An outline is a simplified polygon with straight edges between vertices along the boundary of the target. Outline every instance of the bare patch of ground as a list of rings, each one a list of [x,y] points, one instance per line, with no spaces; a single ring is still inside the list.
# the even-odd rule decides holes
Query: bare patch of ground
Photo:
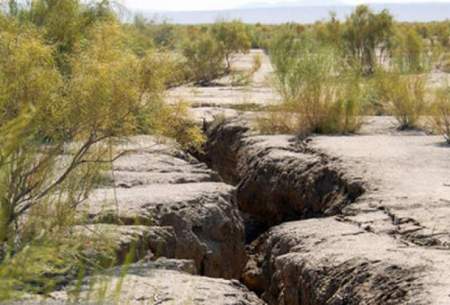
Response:
[[[176,88],[169,91],[167,98],[168,102],[184,101],[189,102],[192,108],[191,112],[196,120],[200,122],[205,121],[212,121],[215,116],[221,115],[229,117],[237,114],[236,108],[242,105],[266,106],[280,100],[279,97],[270,85],[270,79],[273,69],[268,56],[261,50],[251,50],[250,54],[243,54],[236,57],[233,63],[233,69],[237,71],[247,71],[251,70],[253,62],[253,58],[257,56],[261,57],[261,67],[252,76],[249,84],[244,86],[232,86],[230,77],[226,77],[217,81],[215,86],[205,87],[196,87],[189,85]]]

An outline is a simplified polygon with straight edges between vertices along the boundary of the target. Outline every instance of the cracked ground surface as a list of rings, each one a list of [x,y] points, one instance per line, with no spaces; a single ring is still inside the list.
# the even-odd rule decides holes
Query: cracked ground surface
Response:
[[[419,280],[422,284],[422,300],[426,299],[428,304],[450,304],[450,151],[450,147],[443,144],[443,139],[439,136],[431,136],[418,131],[398,132],[392,127],[395,123],[392,118],[383,118],[369,118],[360,135],[333,137],[325,136],[315,137],[310,144],[312,148],[336,158],[347,174],[362,178],[365,183],[366,193],[345,209],[340,221],[355,225],[364,231],[358,238],[362,244],[369,238],[386,239],[390,245],[386,250],[391,255],[384,257],[386,261],[398,262],[411,266],[423,266]],[[372,241],[378,248],[369,252],[377,253],[387,243]],[[352,251],[357,252],[359,247],[354,248],[357,243],[351,243]]]
[[[415,244],[445,249],[450,249],[450,146],[444,145],[441,136],[432,136],[419,132],[397,132],[393,130],[372,130],[366,126],[361,135],[340,137],[315,137],[310,146],[316,149],[338,158],[348,173],[357,176],[362,176],[366,183],[367,193],[358,200],[358,204],[350,206],[347,210],[347,214],[357,214],[349,219],[366,227],[374,232],[388,232]],[[368,124],[391,126],[392,118],[370,118]]]

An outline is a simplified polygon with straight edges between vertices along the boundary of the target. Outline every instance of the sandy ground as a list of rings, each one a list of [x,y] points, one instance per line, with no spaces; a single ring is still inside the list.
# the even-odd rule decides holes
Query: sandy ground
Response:
[[[439,136],[432,136],[419,132],[395,132],[388,128],[393,125],[393,119],[388,117],[370,118],[366,128],[361,135],[333,137],[327,136],[315,137],[312,143],[313,147],[339,159],[350,173],[361,176],[367,183],[369,191],[365,196],[372,207],[388,209],[393,216],[400,218],[409,218],[407,227],[416,226],[415,236],[421,234],[421,238],[431,238],[441,246],[450,248],[450,146],[444,144],[443,138]],[[384,130],[378,127],[387,126]],[[376,128],[369,128],[373,124]]]
[[[313,149],[322,152],[335,159],[344,172],[363,181],[367,189],[366,193],[344,211],[344,222],[361,229],[361,247],[374,236],[381,240],[388,240],[392,245],[382,254],[400,252],[403,256],[392,254],[393,258],[410,259],[412,265],[420,265],[425,262],[435,267],[425,273],[422,281],[431,304],[450,304],[450,146],[444,144],[444,137],[428,135],[419,131],[397,131],[395,119],[388,117],[368,117],[359,134],[351,136],[314,136],[310,144]],[[199,120],[210,120],[218,115],[233,116],[238,114],[235,105],[248,104],[265,105],[278,101],[279,97],[269,85],[272,69],[268,57],[254,49],[249,55],[241,56],[235,63],[235,67],[242,69],[251,67],[252,57],[260,53],[264,61],[261,69],[254,75],[252,84],[246,87],[234,87],[227,85],[204,88],[183,87],[170,91],[169,100],[183,99],[192,102],[194,116]],[[449,80],[449,74],[434,73],[429,76],[429,84],[432,88]],[[348,255],[353,249],[343,249]]]
[[[260,56],[262,63],[261,67],[252,77],[250,84],[243,86],[232,86],[229,77],[218,80],[216,86],[206,87],[183,86],[170,90],[167,96],[167,101],[172,103],[179,101],[189,102],[193,108],[191,112],[194,118],[199,121],[205,120],[210,121],[217,115],[233,116],[238,114],[239,106],[248,105],[264,106],[279,100],[279,98],[275,91],[270,85],[270,80],[273,69],[268,56],[262,50],[251,50],[249,54],[243,54],[236,56],[233,62],[233,69],[239,71],[247,71],[252,68],[254,57]]]
[[[362,178],[369,190],[357,202],[349,207],[346,212],[348,216],[345,220],[380,236],[389,236],[403,243],[403,248],[411,250],[410,262],[419,261],[423,259],[432,260],[435,270],[428,270],[429,275],[423,278],[424,287],[430,294],[430,304],[450,304],[450,298],[450,251],[450,146],[444,144],[443,138],[439,136],[432,136],[419,132],[398,132],[393,129],[393,119],[388,117],[369,118],[360,135],[350,136],[318,136],[313,138],[312,147],[336,158],[348,174]]]

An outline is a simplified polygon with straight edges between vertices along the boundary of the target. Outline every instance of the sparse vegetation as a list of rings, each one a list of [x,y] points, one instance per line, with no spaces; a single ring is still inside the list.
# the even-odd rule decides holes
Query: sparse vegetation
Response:
[[[81,238],[74,238],[73,227],[85,221],[76,211],[77,206],[86,200],[97,183],[101,171],[108,170],[108,165],[115,157],[111,152],[111,146],[115,138],[142,132],[175,136],[186,146],[200,142],[199,128],[193,125],[179,108],[164,105],[162,93],[172,81],[173,69],[170,58],[154,50],[142,48],[136,53],[127,43],[127,34],[106,1],[91,6],[72,0],[56,1],[38,0],[30,5],[0,13],[0,138],[3,144],[0,150],[0,301],[28,292],[45,293],[80,274],[113,264],[115,259],[106,245],[100,252],[107,256],[112,255],[107,260],[98,253],[92,257],[86,255],[85,250],[94,250],[94,246]]]
[[[165,103],[166,89],[188,83],[200,86],[229,83],[246,93],[254,88],[249,86],[262,65],[261,55],[254,56],[251,68],[244,71],[232,68],[236,54],[248,53],[251,47],[266,49],[275,69],[273,84],[282,99],[281,104],[270,106],[248,100],[228,106],[230,110],[259,112],[255,123],[260,132],[265,134],[286,133],[307,136],[311,134],[346,134],[358,132],[364,115],[370,114],[395,116],[400,130],[420,128],[424,117],[429,117],[436,132],[443,135],[450,145],[450,91],[448,87],[434,91],[426,86],[429,71],[450,72],[450,22],[414,23],[397,23],[388,11],[375,12],[366,6],[359,6],[342,22],[332,13],[330,19],[312,24],[248,25],[238,21],[220,21],[210,25],[177,25],[136,16],[132,22],[122,23],[111,1],[52,0],[16,1],[0,1],[0,151],[0,303],[28,293],[45,294],[75,279],[117,264],[116,252],[107,236],[82,237],[75,228],[90,222],[78,209],[112,170],[112,162],[118,157],[113,148],[117,140],[134,135],[161,135],[175,139],[183,150],[201,153],[205,137],[198,123],[189,117],[189,104],[184,101]],[[218,114],[215,124],[220,124],[226,115]],[[209,172],[202,170],[200,174],[208,178]],[[177,181],[191,181],[178,176]]]
[[[220,76],[231,72],[232,56],[238,53],[245,53],[249,51],[250,47],[250,38],[244,25],[238,21],[220,22],[215,24],[211,27],[197,32],[195,40],[186,41],[183,47],[183,53],[186,59],[189,77],[198,85],[209,85],[212,81]]]
[[[433,126],[437,132],[443,135],[449,145],[450,143],[450,89],[448,86],[444,88],[438,89],[435,95],[435,99],[432,106],[432,110],[431,114]]]
[[[376,80],[376,85],[378,92],[378,97],[383,105],[385,105],[387,112],[395,116],[399,124],[399,129],[405,129],[420,128],[420,116],[424,115],[427,108],[426,99],[426,81],[424,77],[416,75],[401,75],[400,73],[392,72],[379,73]]]
[[[394,59],[395,63],[402,72],[409,73],[418,73],[423,72],[430,67],[430,62],[429,57],[426,53],[424,42],[420,35],[414,29],[410,28],[401,28],[396,36],[398,40],[394,52]]]
[[[317,43],[309,37],[305,36],[298,40],[290,40],[283,34],[281,42],[276,42],[272,50],[272,59],[275,65],[277,80],[276,86],[283,98],[283,109],[298,114],[298,132],[302,134],[315,133],[346,133],[356,131],[360,124],[360,112],[361,108],[359,96],[360,92],[359,82],[354,70],[351,69],[333,47]]]
[[[187,60],[187,69],[190,76],[198,85],[208,85],[215,79],[221,75],[223,75],[225,71],[224,63],[225,55],[224,51],[210,33],[202,33],[193,41],[187,42],[183,48],[183,53]]]
[[[231,70],[232,57],[234,54],[241,53],[247,53],[251,46],[251,42],[250,37],[245,26],[242,22],[236,20],[229,22],[219,22],[213,25],[211,30],[213,35],[223,51],[226,63],[226,70]]]
[[[344,48],[349,55],[351,59],[357,60],[364,74],[370,74],[374,73],[376,66],[384,61],[386,52],[389,52],[393,31],[393,17],[385,10],[377,14],[373,12],[366,6],[362,5],[357,7],[350,17],[346,20],[345,27],[343,34],[343,38]]]

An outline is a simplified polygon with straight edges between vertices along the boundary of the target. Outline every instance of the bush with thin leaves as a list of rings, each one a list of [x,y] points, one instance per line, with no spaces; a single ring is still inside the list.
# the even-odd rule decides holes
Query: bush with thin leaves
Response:
[[[300,40],[284,34],[283,42],[274,46],[271,51],[272,58],[275,65],[276,85],[283,98],[283,110],[298,114],[298,132],[303,134],[314,133],[349,133],[354,132],[359,128],[361,107],[360,102],[361,88],[358,77],[356,72],[348,67],[336,50],[329,46],[319,44],[304,35]]]
[[[187,60],[187,70],[189,74],[196,83],[202,85],[207,85],[225,72],[225,68],[224,64],[225,56],[224,50],[221,46],[210,33],[201,33],[197,38],[192,41],[186,42],[183,48],[183,54]]]
[[[432,106],[431,117],[433,126],[438,133],[442,134],[445,138],[448,144],[450,144],[450,87],[447,86],[446,88],[442,88],[438,90],[435,94],[435,99]]]
[[[359,5],[354,11],[346,20],[343,35],[343,40],[344,48],[350,59],[358,61],[360,67],[362,72],[367,75],[374,73],[379,59],[383,60],[385,55],[389,52],[393,31],[393,24],[394,26],[393,16],[386,10],[376,13],[371,10],[367,5]]]
[[[394,50],[394,62],[402,72],[409,73],[416,73],[424,71],[430,67],[431,60],[427,54],[427,51],[423,40],[420,36],[415,30],[410,28],[406,29],[401,28],[397,30],[396,41],[396,46]]]
[[[92,248],[80,238],[74,238],[72,227],[82,221],[74,212],[79,204],[86,200],[99,179],[99,172],[113,160],[111,149],[114,138],[135,133],[138,127],[138,114],[150,105],[160,105],[167,74],[153,53],[138,58],[126,45],[122,27],[117,21],[111,20],[96,23],[82,34],[86,40],[76,44],[76,49],[66,61],[70,69],[61,69],[54,56],[56,49],[48,44],[40,29],[27,24],[22,24],[15,19],[2,16],[5,26],[0,28],[0,139],[2,143],[0,156],[0,298],[10,298],[20,292],[47,292],[66,279],[65,275],[74,276],[85,268],[100,266],[101,255],[90,258],[83,254],[86,248]],[[25,269],[17,267],[23,265],[29,267]]]
[[[425,113],[427,107],[426,98],[426,80],[424,76],[420,75],[402,75],[397,72],[378,72],[378,74],[375,81],[379,99],[381,103],[385,108],[387,112],[395,117],[399,124],[399,130],[411,129],[420,127],[420,119]]]
[[[226,64],[226,69],[229,70],[231,69],[232,55],[239,53],[246,53],[250,50],[251,44],[251,39],[246,27],[241,21],[235,20],[236,21],[227,22],[223,21],[215,23],[212,27],[211,31],[215,39],[219,44],[223,50],[225,58]]]

